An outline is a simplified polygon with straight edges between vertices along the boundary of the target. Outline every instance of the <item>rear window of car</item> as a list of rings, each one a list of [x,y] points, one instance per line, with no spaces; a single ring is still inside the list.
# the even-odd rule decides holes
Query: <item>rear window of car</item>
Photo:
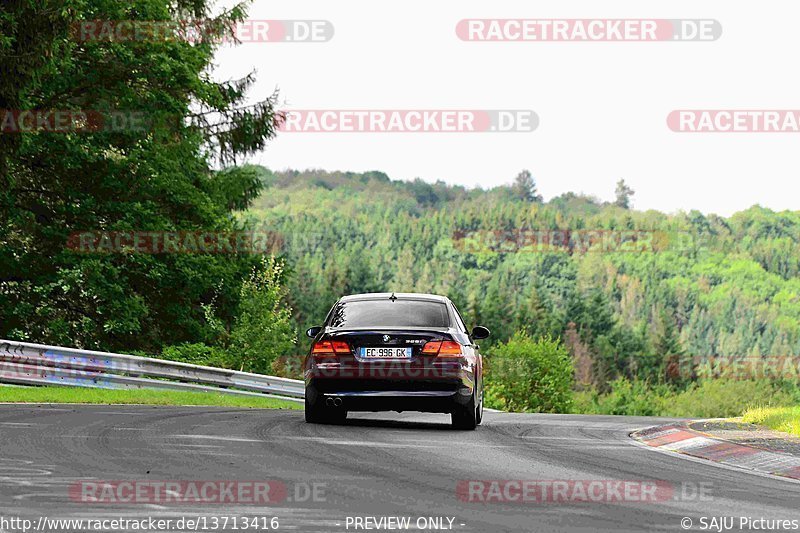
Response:
[[[339,303],[332,312],[329,327],[340,328],[381,327],[450,327],[446,305],[440,302],[416,300],[387,300],[357,300]]]

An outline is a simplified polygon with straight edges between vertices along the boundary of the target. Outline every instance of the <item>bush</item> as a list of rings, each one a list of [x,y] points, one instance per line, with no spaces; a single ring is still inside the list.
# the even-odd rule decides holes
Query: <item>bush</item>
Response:
[[[229,352],[238,370],[266,374],[273,372],[272,364],[279,356],[292,353],[297,340],[290,320],[291,310],[285,304],[286,290],[283,284],[283,263],[274,258],[264,259],[260,267],[254,269],[251,275],[242,285],[240,302],[237,316],[230,337]]]
[[[791,384],[760,380],[738,380],[710,379],[692,383],[684,390],[673,389],[665,385],[651,386],[642,381],[631,381],[621,377],[611,383],[611,391],[606,394],[599,394],[595,391],[577,393],[573,407],[574,413],[597,414],[655,416],[666,416],[688,418],[716,418],[738,416],[750,407],[767,405],[772,406],[786,406],[795,405],[800,399],[800,389]]]
[[[158,357],[165,360],[222,368],[231,368],[231,361],[226,351],[220,348],[200,343],[192,344],[188,344],[175,345],[166,347]]]
[[[497,346],[486,360],[486,402],[488,406],[510,411],[539,412],[565,412],[570,408],[572,397],[572,387],[574,382],[572,361],[566,349],[559,340],[554,340],[549,336],[534,340],[525,334],[517,333],[507,343]]]
[[[286,366],[277,358],[288,353],[293,353],[296,337],[290,321],[291,311],[285,304],[286,290],[283,284],[283,266],[281,261],[271,257],[265,259],[253,269],[249,277],[242,283],[237,313],[231,332],[227,331],[224,324],[217,319],[213,303],[203,306],[208,330],[213,333],[214,346],[202,343],[167,346],[158,357],[168,360],[264,374],[272,374]]]
[[[664,397],[670,393],[665,386],[650,387],[645,381],[631,381],[625,378],[619,378],[610,383],[611,391],[605,394],[600,394],[596,391],[586,391],[577,393],[573,406],[574,412],[589,414],[600,414],[638,416],[657,416],[662,414],[663,407],[662,402]]]

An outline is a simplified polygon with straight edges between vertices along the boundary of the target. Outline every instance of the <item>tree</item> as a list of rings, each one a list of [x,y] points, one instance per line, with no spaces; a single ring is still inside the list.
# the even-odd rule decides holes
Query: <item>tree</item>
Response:
[[[675,325],[673,317],[663,309],[660,314],[660,327],[654,345],[657,358],[661,361],[664,368],[664,376],[669,381],[680,381],[684,379],[689,369],[684,366],[683,356],[684,354]]]
[[[571,356],[573,364],[575,376],[575,384],[577,389],[591,388],[595,382],[594,371],[594,359],[590,348],[586,343],[582,341],[576,329],[575,323],[569,322],[564,333],[564,343],[566,348]]]
[[[515,197],[524,201],[540,203],[543,199],[538,193],[536,183],[530,172],[527,170],[522,170],[516,177],[512,186],[512,192]]]
[[[53,132],[0,133],[0,336],[113,350],[159,351],[163,346],[199,340],[207,329],[202,307],[216,293],[219,314],[229,325],[236,309],[241,282],[257,258],[238,254],[204,254],[76,253],[67,244],[72,233],[90,231],[145,231],[229,232],[241,229],[230,212],[246,208],[260,190],[260,177],[249,169],[211,170],[215,160],[221,167],[261,148],[274,136],[281,115],[275,111],[275,96],[250,106],[243,106],[254,76],[216,83],[209,74],[216,48],[225,37],[234,37],[235,25],[247,16],[242,4],[215,16],[208,0],[8,0],[0,4],[0,110],[67,110],[128,119],[122,127]],[[179,19],[196,22],[206,30],[196,43],[178,38],[143,40],[76,40],[70,31],[81,20],[130,20],[174,22]]]
[[[630,199],[636,192],[628,186],[622,178],[616,184],[614,205],[628,210],[631,206]]]
[[[249,278],[242,284],[238,314],[230,336],[230,357],[239,370],[267,374],[272,373],[272,363],[282,355],[291,353],[296,343],[296,338],[291,322],[291,309],[285,304],[286,290],[283,284],[283,263],[273,258],[262,260],[261,264],[254,268]]]

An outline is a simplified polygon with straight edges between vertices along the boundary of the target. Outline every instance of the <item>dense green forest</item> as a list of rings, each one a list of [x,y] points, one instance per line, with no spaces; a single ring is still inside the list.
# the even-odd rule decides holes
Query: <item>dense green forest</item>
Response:
[[[534,337],[549,335],[563,340],[575,359],[579,381],[602,388],[618,376],[656,380],[682,379],[698,358],[800,355],[800,213],[778,213],[756,206],[727,218],[695,212],[670,214],[630,209],[630,191],[618,191],[616,200],[608,202],[570,192],[543,203],[530,176],[508,177],[509,185],[482,191],[438,183],[393,181],[381,172],[272,171],[258,168],[265,190],[245,215],[249,226],[281,234],[288,269],[288,297],[298,332],[321,321],[332,302],[341,294],[376,291],[410,291],[446,294],[458,305],[468,323],[485,325],[493,331],[487,350],[521,330]],[[665,236],[666,245],[649,247],[643,251],[590,250],[561,248],[501,251],[463,245],[459,238],[466,231],[520,230],[640,230]]]

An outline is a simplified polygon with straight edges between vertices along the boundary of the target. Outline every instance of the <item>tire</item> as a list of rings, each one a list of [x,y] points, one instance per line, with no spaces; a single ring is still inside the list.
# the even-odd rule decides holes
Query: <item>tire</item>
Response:
[[[306,389],[305,400],[305,421],[308,423],[322,423],[324,418],[320,403],[322,402],[313,402],[309,401],[309,393]]]
[[[481,397],[479,403],[476,409],[476,425],[480,425],[482,421],[484,405],[483,393],[482,392]]]
[[[309,400],[310,395],[307,389],[305,397],[305,423],[330,424],[343,423],[346,419],[347,415],[347,411],[343,409],[326,407],[321,401],[322,397],[317,394],[314,402]]]
[[[465,430],[475,430],[478,423],[478,411],[475,400],[474,391],[467,405],[457,405],[451,414],[451,424],[454,429]]]

